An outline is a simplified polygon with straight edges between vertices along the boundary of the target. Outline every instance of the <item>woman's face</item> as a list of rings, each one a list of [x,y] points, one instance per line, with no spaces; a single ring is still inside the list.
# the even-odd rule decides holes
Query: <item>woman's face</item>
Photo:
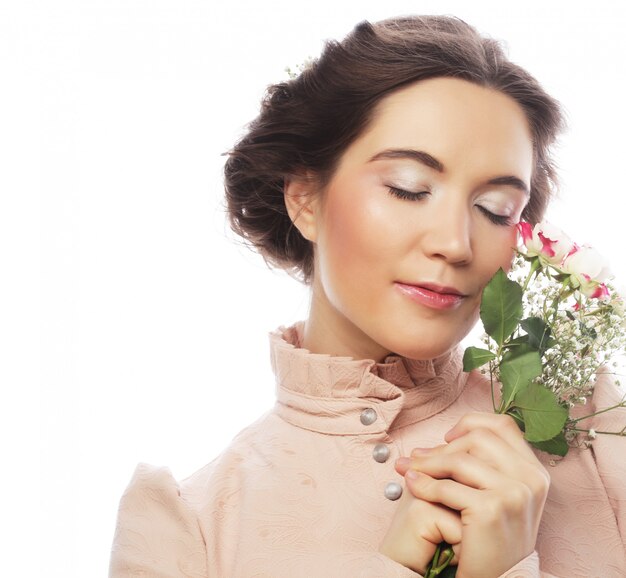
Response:
[[[417,359],[429,359],[443,354],[465,337],[477,320],[482,289],[499,267],[509,270],[517,236],[516,225],[526,204],[533,165],[532,137],[524,112],[514,100],[504,94],[460,79],[438,78],[417,82],[382,99],[367,130],[346,150],[330,183],[313,201],[302,218],[300,230],[314,243],[315,263],[311,308],[302,346],[314,352],[380,360],[391,352]]]

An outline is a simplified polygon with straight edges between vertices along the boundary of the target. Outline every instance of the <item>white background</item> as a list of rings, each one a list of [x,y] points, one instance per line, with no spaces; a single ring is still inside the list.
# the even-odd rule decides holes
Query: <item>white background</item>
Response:
[[[267,331],[305,317],[307,297],[303,288],[283,274],[271,273],[259,258],[229,240],[222,207],[221,169],[225,153],[254,116],[265,85],[287,78],[284,70],[318,54],[324,39],[342,37],[358,22],[408,13],[446,13],[458,15],[488,34],[507,41],[510,57],[533,73],[564,106],[571,126],[557,152],[563,182],[561,202],[555,204],[549,216],[580,242],[590,242],[610,258],[615,274],[625,280],[623,215],[626,118],[624,103],[626,9],[622,1],[585,3],[532,1],[517,2],[414,1],[216,2],[193,0],[22,0],[0,4],[0,267],[0,327],[2,487],[0,507],[4,575],[55,578],[106,576],[118,502],[138,461],[168,466],[179,480],[211,460],[237,432],[273,404],[273,377],[269,366]]]

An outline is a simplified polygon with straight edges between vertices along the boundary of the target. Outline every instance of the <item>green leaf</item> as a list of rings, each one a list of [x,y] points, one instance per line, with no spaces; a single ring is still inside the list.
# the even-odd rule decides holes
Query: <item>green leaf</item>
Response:
[[[523,335],[509,340],[503,345],[503,349],[514,349],[516,346],[528,344],[528,335]]]
[[[521,345],[511,351],[507,351],[503,356],[502,361],[499,367],[501,381],[503,386],[502,391],[503,395],[504,407],[507,408],[513,403],[519,393],[529,386],[532,380],[540,375],[543,370],[539,353],[531,348],[527,345]]]
[[[528,335],[528,341],[529,345],[542,353],[547,349],[551,334],[551,330],[541,318],[537,317],[531,317],[521,321],[520,325]]]
[[[516,329],[522,316],[522,287],[517,283],[508,279],[501,267],[488,283],[483,292],[480,309],[480,316],[486,332],[495,340],[498,345],[502,345],[505,339],[509,337]]]
[[[473,370],[496,358],[496,355],[487,350],[475,347],[469,347],[464,351],[463,362],[463,371],[468,372]]]
[[[525,425],[525,439],[531,442],[540,442],[550,440],[558,435],[562,430],[568,417],[568,410],[559,404],[554,392],[542,385],[535,383],[531,383],[525,388],[520,390],[515,397],[514,404],[521,412]]]
[[[551,337],[549,337],[546,342],[544,351],[553,347],[557,345],[558,341]]]
[[[547,453],[564,457],[569,452],[569,447],[563,431],[556,436],[549,440],[537,442],[529,442],[535,447]]]

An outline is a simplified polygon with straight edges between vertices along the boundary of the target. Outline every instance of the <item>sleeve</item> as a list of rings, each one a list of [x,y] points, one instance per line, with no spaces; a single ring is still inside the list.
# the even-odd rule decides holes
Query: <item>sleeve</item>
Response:
[[[405,578],[423,578],[421,574],[415,572],[380,553],[371,553],[357,552],[344,555],[330,557],[322,555],[323,561],[319,556],[312,560],[309,568],[315,568],[315,574],[306,574],[313,576],[348,576],[356,578]]]
[[[622,570],[626,569],[626,407],[620,407],[597,415],[585,422],[584,428],[592,427],[597,433],[597,438],[593,441],[591,446],[597,469],[609,502],[615,515],[615,519],[623,554]],[[596,384],[593,397],[593,408],[594,412],[623,403],[626,399],[626,390],[615,383],[609,374],[600,374]],[[599,432],[621,432],[621,435],[604,434]]]
[[[206,548],[196,515],[181,496],[179,487],[168,468],[139,463],[128,486],[123,494],[120,502],[109,567],[109,578],[208,578]]]
[[[558,578],[560,577],[541,571],[539,565],[539,557],[537,552],[533,551],[530,555],[523,559],[499,577],[500,578]]]
[[[561,578],[541,571],[539,567],[539,558],[537,552],[535,551],[504,573],[498,578]],[[396,563],[382,555],[379,555],[387,562],[381,562],[383,565],[373,573],[361,573],[358,578],[372,578],[382,576],[396,576],[399,578],[424,578],[419,574],[414,572]]]

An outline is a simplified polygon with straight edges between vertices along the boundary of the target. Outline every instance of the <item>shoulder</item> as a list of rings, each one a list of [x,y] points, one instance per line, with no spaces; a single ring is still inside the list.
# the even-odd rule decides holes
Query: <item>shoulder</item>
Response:
[[[221,453],[210,462],[200,468],[192,474],[178,481],[174,477],[170,468],[163,465],[155,465],[143,462],[137,464],[120,502],[120,513],[127,519],[137,512],[144,513],[148,511],[153,512],[152,520],[161,512],[163,516],[173,516],[179,521],[182,528],[193,524],[194,511],[198,508],[196,497],[206,493],[206,488],[220,480],[233,479],[231,470],[236,470],[241,463],[252,458],[259,453],[259,448],[267,447],[267,438],[277,433],[282,421],[269,411],[241,431]]]
[[[159,527],[165,530],[172,527],[172,520],[176,521],[176,532],[192,536],[196,534],[197,526],[194,512],[181,493],[179,484],[168,467],[139,462],[136,467],[130,481],[121,497],[118,513],[118,530],[133,527],[137,533],[142,534],[141,527],[150,532],[154,527]]]
[[[180,481],[181,494],[196,511],[203,511],[211,504],[228,501],[240,492],[244,486],[254,479],[258,482],[263,473],[274,469],[287,447],[293,445],[298,437],[297,429],[284,421],[273,411],[269,411],[238,433],[223,451],[211,461]]]
[[[160,575],[177,575],[183,570],[185,576],[194,578],[204,576],[206,571],[206,548],[197,517],[181,494],[180,489],[169,468],[142,463],[137,465],[130,481],[120,501],[110,563],[109,577],[114,578],[142,575],[147,571]]]

